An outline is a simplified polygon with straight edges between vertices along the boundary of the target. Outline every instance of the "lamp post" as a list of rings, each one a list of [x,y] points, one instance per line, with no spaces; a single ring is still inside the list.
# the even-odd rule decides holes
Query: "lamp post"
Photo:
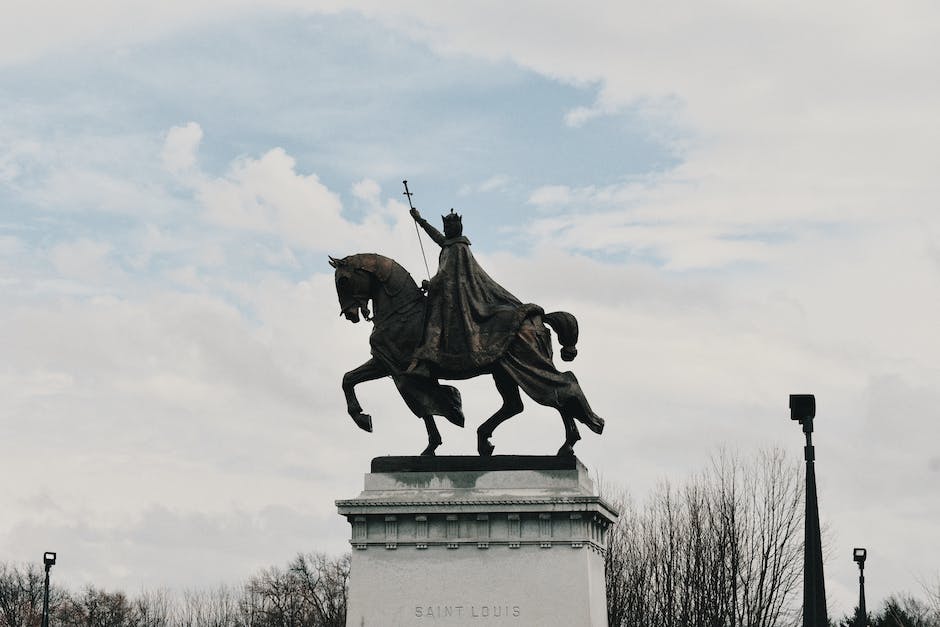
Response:
[[[44,592],[42,623],[42,627],[49,627],[49,596],[50,574],[50,569],[56,562],[56,552],[45,552],[43,558],[45,569]]]
[[[859,600],[856,618],[856,627],[867,627],[867,615],[865,599],[864,582],[864,564],[867,556],[867,552],[865,548],[854,548],[853,553],[853,559],[858,563],[859,569]]]
[[[792,420],[799,421],[806,438],[804,451],[806,464],[804,562],[803,627],[828,627],[828,620],[826,602],[821,541],[814,462],[815,454],[812,442],[813,422],[816,410],[814,394],[794,394],[789,396],[789,405]]]

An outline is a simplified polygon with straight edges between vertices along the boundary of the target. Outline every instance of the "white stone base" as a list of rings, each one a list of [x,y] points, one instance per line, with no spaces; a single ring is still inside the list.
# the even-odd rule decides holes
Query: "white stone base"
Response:
[[[568,469],[389,472],[367,474],[363,493],[356,499],[336,502],[339,510],[351,523],[353,549],[346,627],[394,627],[440,625],[511,625],[519,627],[607,627],[604,569],[605,530],[617,515],[596,496],[584,465],[572,459]]]

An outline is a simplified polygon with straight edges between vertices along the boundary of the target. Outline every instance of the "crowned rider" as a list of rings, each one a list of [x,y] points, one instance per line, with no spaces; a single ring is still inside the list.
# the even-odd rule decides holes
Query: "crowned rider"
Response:
[[[502,355],[527,315],[534,310],[541,311],[537,305],[524,304],[495,281],[479,266],[470,250],[470,240],[462,234],[462,217],[453,211],[443,217],[443,234],[428,223],[415,208],[410,211],[415,220],[441,248],[438,270],[429,285],[425,335],[407,371],[412,374],[437,377],[453,372],[482,371]]]

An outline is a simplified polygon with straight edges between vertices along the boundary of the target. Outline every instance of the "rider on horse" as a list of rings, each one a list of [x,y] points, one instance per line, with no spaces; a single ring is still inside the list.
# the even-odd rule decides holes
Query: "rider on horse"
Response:
[[[406,373],[428,377],[437,377],[455,373],[482,372],[502,356],[527,316],[534,312],[542,313],[541,307],[531,304],[524,304],[490,277],[477,263],[470,249],[470,240],[462,234],[462,218],[451,209],[450,214],[443,216],[443,234],[428,223],[416,209],[411,209],[411,216],[441,248],[437,274],[430,280],[424,338],[414,355]]]

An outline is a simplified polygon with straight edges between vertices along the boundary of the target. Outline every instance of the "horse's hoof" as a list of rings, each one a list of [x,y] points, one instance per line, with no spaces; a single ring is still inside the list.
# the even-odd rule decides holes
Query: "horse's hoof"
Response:
[[[557,456],[562,457],[567,457],[574,456],[574,450],[573,445],[565,444],[557,451]]]
[[[373,430],[372,419],[370,415],[361,412],[352,416],[352,418],[356,425],[365,431],[371,433]]]
[[[483,457],[487,457],[491,456],[495,448],[493,444],[487,439],[479,442],[478,449],[479,455]]]
[[[442,444],[442,439],[437,439],[435,440],[429,440],[428,446],[419,454],[422,456],[435,456],[436,448]]]

